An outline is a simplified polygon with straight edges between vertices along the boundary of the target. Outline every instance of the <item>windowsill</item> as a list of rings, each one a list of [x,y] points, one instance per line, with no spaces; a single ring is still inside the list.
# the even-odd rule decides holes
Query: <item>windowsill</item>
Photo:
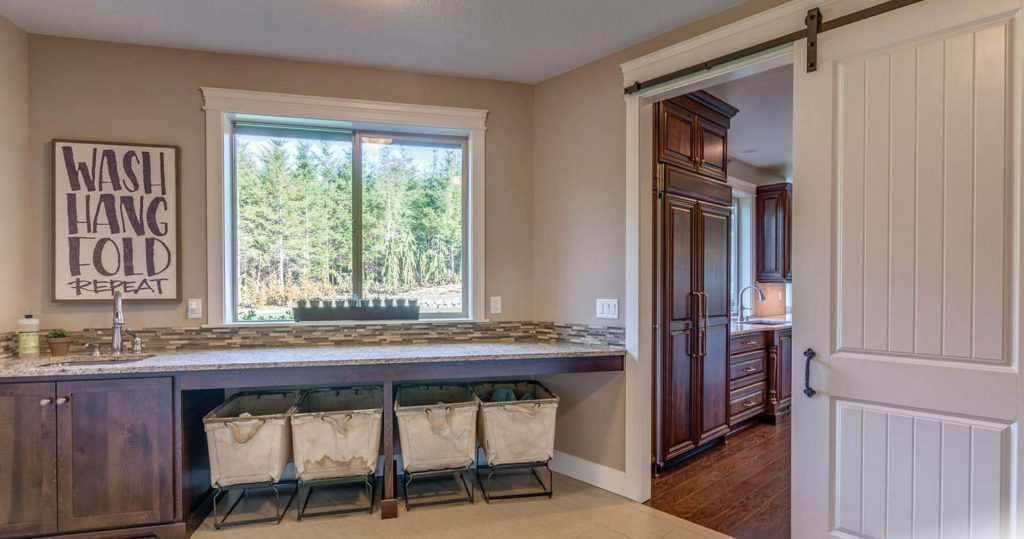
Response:
[[[327,326],[350,327],[377,325],[429,324],[478,322],[483,323],[491,321],[485,318],[478,319],[468,318],[432,318],[430,319],[408,320],[370,320],[348,321],[308,321],[304,322],[284,321],[264,321],[242,322],[233,322],[218,324],[206,324],[199,326],[203,328],[248,327],[280,327],[303,326]]]

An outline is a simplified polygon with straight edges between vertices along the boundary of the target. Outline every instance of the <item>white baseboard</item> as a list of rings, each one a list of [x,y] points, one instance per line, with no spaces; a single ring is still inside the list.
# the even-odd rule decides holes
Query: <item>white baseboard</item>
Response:
[[[636,499],[636,494],[630,486],[625,472],[571,455],[556,451],[550,465],[554,471],[630,499]]]

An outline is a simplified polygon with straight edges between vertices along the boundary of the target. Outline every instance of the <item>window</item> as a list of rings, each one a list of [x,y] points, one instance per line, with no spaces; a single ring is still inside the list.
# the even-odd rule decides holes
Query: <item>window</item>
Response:
[[[753,196],[736,189],[734,192],[741,196],[734,196],[732,200],[733,219],[731,226],[730,286],[731,300],[731,316],[740,316],[739,307],[741,299],[739,293],[747,286],[753,284]],[[747,307],[751,306],[748,299]]]
[[[484,145],[486,111],[209,88],[203,88],[207,120],[208,308],[210,323],[293,322],[293,309],[301,300],[336,302],[353,299],[418,299],[421,319],[482,319],[484,288]]]
[[[300,300],[343,301],[350,298],[417,298],[422,317],[465,317],[465,299],[463,247],[464,216],[465,138],[303,127],[246,121],[234,123],[234,213],[236,225],[235,286],[235,321],[292,320],[291,308]]]

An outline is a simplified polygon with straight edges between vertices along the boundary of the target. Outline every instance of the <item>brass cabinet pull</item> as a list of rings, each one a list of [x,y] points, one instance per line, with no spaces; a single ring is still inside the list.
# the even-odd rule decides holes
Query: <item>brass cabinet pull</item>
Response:
[[[742,403],[743,408],[747,408],[752,407],[756,405],[757,405],[757,401],[753,400],[752,400]]]
[[[745,341],[742,341],[741,344],[744,345],[751,346],[749,345],[754,345],[758,344],[758,342],[753,340],[749,340]]]
[[[742,370],[742,372],[754,372],[758,370],[758,368],[756,367],[746,367],[740,370]]]

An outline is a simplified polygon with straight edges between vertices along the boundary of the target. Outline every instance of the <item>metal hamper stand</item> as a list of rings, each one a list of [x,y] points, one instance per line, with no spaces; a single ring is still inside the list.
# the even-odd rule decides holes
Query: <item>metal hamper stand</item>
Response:
[[[300,490],[305,490],[304,501],[300,493],[297,519],[373,512],[377,458],[380,442],[383,411],[383,388],[379,386],[328,388],[305,391],[290,419],[293,435],[294,459]],[[367,507],[360,507],[308,512],[308,506],[316,489],[361,482],[368,498]]]
[[[539,497],[553,498],[553,473],[549,465],[554,449],[555,419],[559,398],[540,382],[526,381],[488,382],[473,384],[473,390],[480,402],[480,442],[487,459],[489,469],[485,480],[478,475],[478,481],[486,501]],[[490,482],[498,472],[527,469],[540,487],[539,491],[509,494],[495,494]],[[509,400],[493,401],[497,389],[503,390]],[[547,470],[548,480],[546,485],[537,471],[538,467]]]
[[[298,492],[294,487],[283,508],[279,486],[295,483],[290,481],[282,482],[281,477],[291,456],[291,439],[288,418],[294,412],[301,393],[294,391],[239,392],[203,417],[210,459],[211,485],[215,490],[213,501],[214,508],[214,525],[216,529],[251,524],[273,522],[279,524]],[[252,490],[269,489],[274,492],[275,512],[274,517],[261,517],[229,523],[227,519]],[[222,517],[219,512],[221,503],[233,492],[241,492]]]
[[[470,471],[476,473],[476,442],[478,402],[470,387],[466,384],[443,383],[399,386],[394,404],[395,416],[398,423],[405,479],[403,496],[407,510],[430,506],[475,502],[475,490]],[[409,495],[410,487],[418,479],[451,475],[467,494],[463,498],[411,503]]]

